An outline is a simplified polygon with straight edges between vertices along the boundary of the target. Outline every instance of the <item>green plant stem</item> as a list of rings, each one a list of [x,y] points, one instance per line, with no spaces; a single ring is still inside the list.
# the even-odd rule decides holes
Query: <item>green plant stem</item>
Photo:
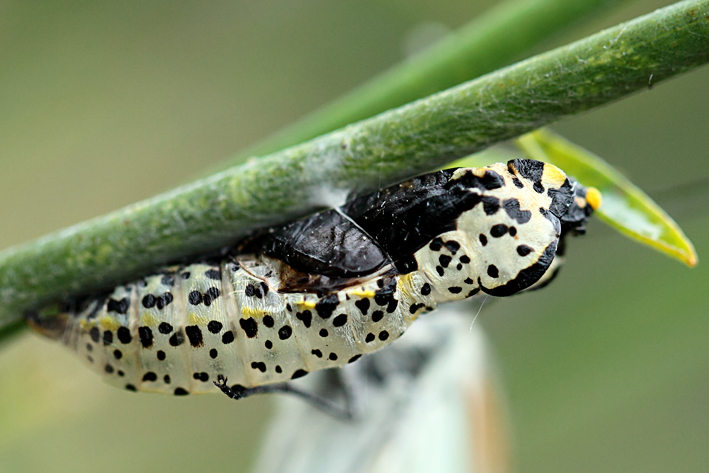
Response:
[[[432,46],[339,98],[299,120],[261,142],[246,149],[224,163],[219,170],[238,164],[248,157],[265,155],[305,141],[344,126],[435,93],[503,67],[520,58],[522,54],[585,16],[625,2],[625,0],[509,0],[500,3]]]
[[[285,221],[333,203],[352,187],[374,187],[391,183],[411,175],[434,169],[452,160],[574,114],[607,103],[694,68],[709,60],[709,0],[685,1],[461,85],[302,144],[228,170],[132,206],[0,253],[0,326],[18,320],[20,310],[75,293],[89,291],[154,270],[158,265],[187,255],[212,250],[231,243],[253,229]]]

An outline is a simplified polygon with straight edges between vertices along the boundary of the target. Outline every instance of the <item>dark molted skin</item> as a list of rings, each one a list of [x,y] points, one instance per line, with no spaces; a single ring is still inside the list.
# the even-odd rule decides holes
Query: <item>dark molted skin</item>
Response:
[[[497,200],[469,192],[470,187],[485,190],[500,188],[505,183],[497,173],[489,171],[481,178],[470,173],[457,180],[450,180],[456,169],[449,169],[417,177],[403,183],[351,200],[338,209],[331,209],[287,225],[274,228],[249,245],[249,249],[259,249],[269,256],[283,261],[295,269],[304,273],[323,275],[332,278],[349,278],[369,275],[394,262],[400,273],[406,273],[417,269],[410,264],[413,254],[438,235],[455,229],[458,216],[482,202],[488,213],[495,213],[501,205]]]
[[[451,179],[456,169],[448,169],[416,177],[410,180],[349,201],[339,208],[318,213],[297,222],[274,228],[252,241],[247,247],[248,251],[260,252],[284,262],[297,271],[310,276],[300,284],[289,283],[285,285],[288,291],[306,290],[310,287],[321,291],[340,286],[348,280],[373,274],[393,263],[397,273],[404,274],[418,269],[412,255],[439,235],[456,229],[456,221],[461,214],[482,203],[486,214],[493,215],[501,209],[520,224],[528,222],[531,216],[529,211],[520,209],[517,199],[502,200],[473,193],[469,189],[491,190],[503,187],[506,182],[495,172],[489,171],[481,178],[469,172],[457,179]],[[534,182],[534,190],[539,193],[548,192],[553,201],[546,215],[560,231],[578,231],[590,214],[590,207],[583,209],[573,206],[573,185],[568,181],[559,189],[543,189],[541,183],[544,164],[533,160],[513,160],[507,166]],[[547,248],[542,259],[513,282],[488,293],[495,295],[509,295],[530,285],[546,271],[556,252],[556,244]],[[576,186],[577,192],[585,194],[583,186]],[[574,210],[566,215],[571,206]]]
[[[392,262],[375,240],[361,229],[347,216],[340,213],[339,209],[332,209],[275,229],[261,239],[259,245],[265,254],[283,261],[295,269],[307,273],[324,275],[329,277],[344,278],[357,277],[373,273]]]

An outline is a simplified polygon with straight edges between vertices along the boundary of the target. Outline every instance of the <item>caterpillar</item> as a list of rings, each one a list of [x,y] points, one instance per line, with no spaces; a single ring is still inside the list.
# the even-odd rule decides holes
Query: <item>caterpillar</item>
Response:
[[[129,390],[181,395],[218,391],[213,384],[228,394],[297,378],[315,370],[343,366],[396,340],[421,313],[433,311],[440,303],[464,299],[480,293],[503,297],[550,283],[561,265],[566,235],[584,233],[584,224],[601,201],[597,190],[581,186],[552,164],[521,159],[480,168],[457,168],[426,174],[367,195],[356,196],[337,208],[326,210],[297,221],[258,232],[225,253],[219,261],[203,261],[171,267],[131,283],[121,285],[104,295],[68,301],[58,315],[51,317],[27,316],[31,326],[42,334],[62,341],[110,384]],[[226,379],[236,384],[227,388]]]

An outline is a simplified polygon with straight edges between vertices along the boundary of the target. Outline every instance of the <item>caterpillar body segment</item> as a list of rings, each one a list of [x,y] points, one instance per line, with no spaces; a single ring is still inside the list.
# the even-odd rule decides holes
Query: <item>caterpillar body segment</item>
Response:
[[[224,261],[221,265],[192,264],[173,272],[151,276],[140,282],[117,287],[108,298],[94,300],[81,312],[67,319],[63,340],[109,383],[130,390],[178,394],[216,392],[212,383],[222,374],[230,383],[248,387],[285,381],[302,376],[313,370],[340,366],[378,349],[400,336],[423,307],[411,311],[414,298],[400,290],[411,291],[411,283],[417,278],[395,276],[383,277],[321,297],[312,293],[278,293],[275,270],[269,278],[259,279],[245,269],[256,265],[277,267],[279,262],[270,258],[247,255]],[[430,295],[416,301],[429,299],[428,309],[432,310],[436,304]]]
[[[255,235],[217,262],[201,262],[172,268],[114,289],[109,295],[71,304],[60,316],[49,319],[30,317],[31,324],[42,333],[61,339],[108,382],[124,389],[180,395],[219,391],[212,383],[223,377],[241,389],[288,381],[319,369],[343,366],[396,340],[421,313],[434,310],[439,303],[463,299],[482,292],[495,296],[507,296],[548,283],[558,267],[555,256],[563,251],[563,236],[581,232],[593,208],[586,199],[586,189],[567,178],[557,167],[531,160],[517,160],[482,168],[462,168],[430,173],[368,195],[356,197],[341,206]]]

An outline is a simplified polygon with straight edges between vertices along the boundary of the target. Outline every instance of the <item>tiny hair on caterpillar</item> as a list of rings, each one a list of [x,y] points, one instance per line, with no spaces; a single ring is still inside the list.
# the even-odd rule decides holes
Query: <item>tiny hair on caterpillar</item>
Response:
[[[33,311],[26,316],[32,328],[62,342],[111,384],[127,390],[181,395],[221,391],[236,399],[277,386],[316,370],[342,366],[380,349],[400,337],[421,313],[434,311],[438,304],[485,294],[501,298],[541,287],[551,282],[563,261],[566,236],[584,233],[584,224],[601,202],[598,190],[584,187],[553,165],[533,160],[519,159],[479,168],[455,168],[426,174],[369,194],[352,197],[340,207],[319,212],[297,221],[260,231],[226,251],[219,260],[201,258],[189,264],[176,265],[100,294],[66,300],[58,314],[44,317]]]

